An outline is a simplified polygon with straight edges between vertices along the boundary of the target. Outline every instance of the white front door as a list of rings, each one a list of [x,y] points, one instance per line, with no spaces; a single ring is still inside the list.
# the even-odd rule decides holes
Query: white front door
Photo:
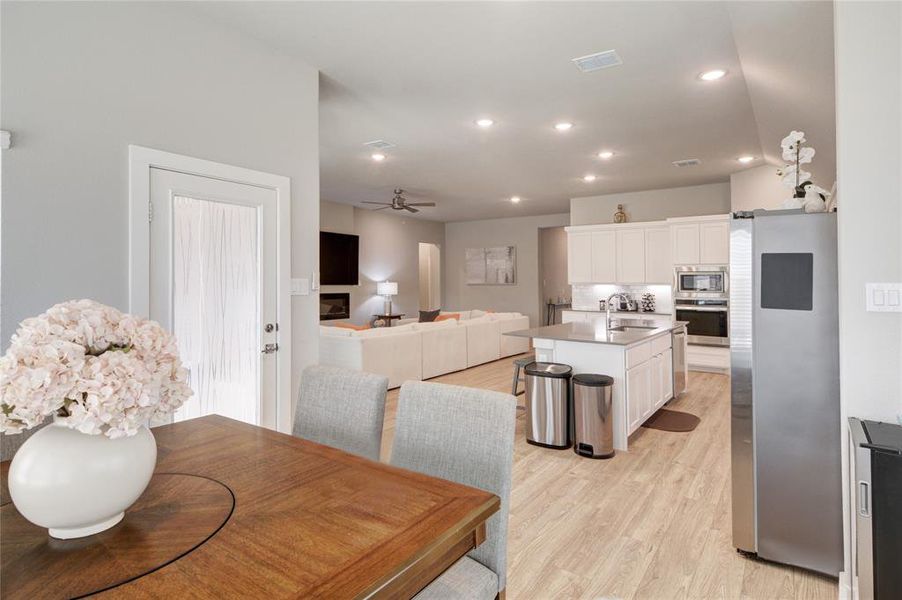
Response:
[[[173,415],[176,422],[213,413],[275,429],[277,424],[278,262],[278,196],[273,189],[156,168],[150,168],[150,197],[151,203],[149,316],[174,333],[195,395]]]

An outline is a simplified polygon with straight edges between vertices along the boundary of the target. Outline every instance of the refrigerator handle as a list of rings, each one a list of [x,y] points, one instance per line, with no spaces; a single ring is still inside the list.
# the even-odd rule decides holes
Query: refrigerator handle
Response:
[[[858,511],[859,515],[866,518],[870,518],[870,502],[871,498],[870,489],[870,483],[861,479],[858,483]]]

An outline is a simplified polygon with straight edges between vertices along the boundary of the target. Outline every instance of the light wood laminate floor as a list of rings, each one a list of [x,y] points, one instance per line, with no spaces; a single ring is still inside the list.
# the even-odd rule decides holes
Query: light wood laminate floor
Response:
[[[630,439],[630,451],[607,461],[579,458],[571,451],[554,451],[525,443],[522,412],[518,413],[510,516],[507,596],[510,600],[565,598],[753,598],[768,599],[801,598],[838,598],[836,581],[804,571],[739,556],[731,544],[729,404],[729,378],[723,375],[691,371],[689,391],[668,406],[698,415],[702,422],[692,433],[673,433],[641,428]],[[512,357],[430,380],[437,382],[509,392],[512,374]],[[393,436],[398,390],[390,391],[386,409],[383,457],[387,458]]]

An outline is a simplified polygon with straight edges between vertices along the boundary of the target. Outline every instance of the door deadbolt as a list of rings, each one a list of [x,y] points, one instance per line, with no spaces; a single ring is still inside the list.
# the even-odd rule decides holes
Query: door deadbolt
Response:
[[[270,333],[277,329],[277,325],[275,325],[272,323],[267,323],[264,328],[265,333]]]

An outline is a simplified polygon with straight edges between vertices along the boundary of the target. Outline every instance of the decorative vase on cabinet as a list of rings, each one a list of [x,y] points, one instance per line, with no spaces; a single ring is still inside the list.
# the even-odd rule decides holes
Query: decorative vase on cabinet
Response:
[[[156,462],[157,449],[154,437],[146,426],[140,426],[136,435],[114,439],[101,435],[89,435],[70,428],[56,420],[28,439],[14,456],[9,472],[9,493],[19,513],[33,523],[48,528],[52,538],[67,539],[88,536],[114,526],[123,518],[125,510],[137,500],[149,484]]]

